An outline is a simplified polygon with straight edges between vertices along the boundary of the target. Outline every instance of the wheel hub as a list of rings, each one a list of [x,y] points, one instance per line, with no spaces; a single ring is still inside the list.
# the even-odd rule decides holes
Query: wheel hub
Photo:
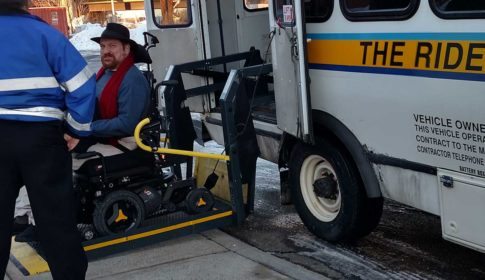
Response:
[[[305,159],[300,170],[300,184],[303,198],[309,210],[318,220],[326,222],[332,221],[338,216],[341,205],[341,197],[339,183],[334,169],[328,160],[319,155],[311,155]]]
[[[337,182],[334,180],[333,175],[328,175],[321,178],[319,178],[313,183],[314,191],[315,195],[322,198],[335,200],[337,197],[338,191]]]

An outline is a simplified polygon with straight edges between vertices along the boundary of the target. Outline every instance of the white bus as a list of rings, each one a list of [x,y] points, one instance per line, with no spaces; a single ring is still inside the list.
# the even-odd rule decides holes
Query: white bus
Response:
[[[352,240],[368,234],[378,224],[382,211],[383,197],[441,216],[443,238],[485,253],[485,29],[485,0],[195,0],[145,0],[149,32],[157,36],[162,44],[151,50],[155,74],[159,82],[166,77],[171,65],[246,52],[253,46],[261,51],[262,60],[272,64],[272,81],[265,83],[266,90],[252,96],[252,116],[262,157],[280,164],[282,201],[293,203],[306,226],[316,235],[329,241]],[[210,94],[190,97],[187,102],[192,110],[202,113],[205,128],[213,139],[222,142],[218,98],[220,94],[217,90]],[[184,83],[188,88],[214,82],[219,76],[204,77],[184,74]],[[210,66],[207,70],[225,73],[243,66],[239,63],[230,63],[223,66]]]

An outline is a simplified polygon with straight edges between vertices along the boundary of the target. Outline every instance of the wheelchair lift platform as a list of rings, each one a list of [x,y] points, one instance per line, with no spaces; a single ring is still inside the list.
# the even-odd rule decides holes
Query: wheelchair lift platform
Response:
[[[154,243],[195,233],[210,229],[223,227],[232,225],[234,217],[232,209],[230,205],[217,199],[212,210],[204,213],[196,214],[188,214],[182,211],[160,216],[145,220],[141,227],[126,234],[120,234],[102,237],[93,240],[82,242],[89,260],[92,260],[115,253],[136,248]]]
[[[182,211],[147,219],[143,223],[139,228],[125,234],[119,234],[101,237],[91,240],[83,242],[83,246],[89,261],[92,261],[113,254],[131,250],[175,238],[177,238],[211,229],[229,226],[234,224],[234,213],[231,206],[227,203],[217,199],[212,210],[204,213],[196,214],[188,214]],[[38,243],[18,243],[12,240],[12,244],[10,260],[24,276],[31,276],[50,271]]]

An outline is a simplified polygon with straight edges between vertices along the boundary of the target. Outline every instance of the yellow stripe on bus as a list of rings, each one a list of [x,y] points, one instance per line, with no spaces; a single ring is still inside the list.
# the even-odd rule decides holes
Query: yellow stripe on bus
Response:
[[[83,247],[86,252],[98,249],[117,244],[119,244],[139,239],[151,236],[158,234],[175,230],[182,228],[191,226],[210,221],[230,216],[234,213],[231,211],[225,212],[206,217],[194,220],[189,221],[174,225],[154,230],[132,235],[125,237],[115,239],[108,241],[87,246]]]
[[[425,70],[432,71],[442,71],[456,73],[468,73],[485,74],[485,41],[457,41],[435,40],[419,41],[421,40],[352,40],[320,39],[312,39],[308,44],[308,60],[310,64],[334,65],[349,66],[390,68],[395,69]]]

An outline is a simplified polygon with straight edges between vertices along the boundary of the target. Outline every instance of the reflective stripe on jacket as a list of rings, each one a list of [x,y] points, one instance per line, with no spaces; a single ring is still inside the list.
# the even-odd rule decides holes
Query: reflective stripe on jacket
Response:
[[[0,119],[27,121],[65,120],[72,132],[80,136],[90,135],[90,125],[93,116],[95,103],[95,80],[84,59],[69,41],[58,31],[34,16],[17,14],[19,15],[0,15],[0,69]]]

